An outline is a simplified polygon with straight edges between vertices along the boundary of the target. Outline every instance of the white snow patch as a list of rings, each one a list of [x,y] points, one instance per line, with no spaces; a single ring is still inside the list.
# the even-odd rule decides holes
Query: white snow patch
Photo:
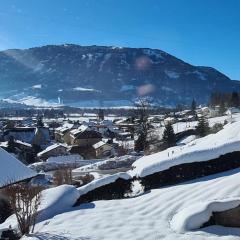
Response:
[[[174,71],[168,70],[164,70],[164,73],[170,78],[176,79],[179,78],[180,74]]]
[[[150,49],[143,49],[143,53],[149,56],[155,56],[157,58],[164,59],[163,55],[161,54],[163,53],[158,50]]]
[[[131,85],[125,85],[121,86],[120,90],[121,92],[134,90],[137,88],[135,86]]]
[[[62,185],[54,188],[48,189],[42,191],[42,199],[41,204],[39,208],[39,214],[38,221],[42,221],[46,219],[50,218],[57,214],[64,212],[73,206],[76,202],[79,197],[79,193],[77,189],[73,186],[69,185]]]
[[[104,55],[104,59],[103,60],[100,64],[99,68],[99,72],[101,72],[105,63],[110,59],[112,55],[110,54],[112,53],[108,53]]]
[[[76,87],[72,89],[76,91],[90,92],[99,92],[99,90],[94,89],[90,88]]]
[[[41,89],[42,87],[42,85],[41,84],[37,84],[37,85],[32,86],[32,89]]]
[[[214,212],[220,212],[232,209],[239,206],[240,204],[240,199],[225,199],[209,201],[205,202],[201,202],[185,208],[178,212],[173,218],[171,222],[171,226],[176,232],[183,233],[187,231],[195,230],[200,228],[205,223],[209,220],[213,213]]]
[[[182,139],[178,142],[177,141],[177,145],[185,145],[191,142],[197,138],[197,136],[195,135],[191,135],[189,136],[188,136]]]
[[[75,163],[81,160],[83,160],[83,157],[81,155],[77,154],[72,154],[70,155],[61,156],[51,157],[47,159],[47,162],[62,163]]]
[[[32,96],[28,96],[15,100],[8,98],[2,99],[10,103],[19,103],[31,106],[40,107],[57,107],[62,106],[57,102],[51,101],[47,101],[43,99]]]
[[[40,222],[48,219],[53,217],[58,214],[69,211],[76,202],[79,197],[79,193],[77,189],[73,186],[69,185],[62,185],[57,187],[44,190],[42,192],[40,205],[38,209],[38,213],[37,222]],[[15,215],[11,215],[10,217],[6,219],[4,223],[0,224],[0,231],[1,233],[1,229],[8,229],[10,225],[13,229],[17,229],[17,220]]]
[[[161,89],[165,91],[172,92],[177,92],[173,89],[165,86],[162,86]]]

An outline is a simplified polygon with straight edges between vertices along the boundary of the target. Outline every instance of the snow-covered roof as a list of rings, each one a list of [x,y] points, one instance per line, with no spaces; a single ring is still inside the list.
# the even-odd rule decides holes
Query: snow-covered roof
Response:
[[[66,146],[62,144],[57,143],[49,146],[44,150],[38,153],[37,156],[39,157],[48,152],[54,149],[59,147],[63,147],[68,148]]]
[[[102,141],[100,141],[95,144],[93,146],[94,149],[97,149],[103,146],[104,145],[108,144]]]
[[[112,126],[113,124],[112,120],[104,120],[100,122],[102,123],[101,124],[109,126]]]
[[[33,146],[29,143],[24,142],[19,140],[15,140],[16,143],[23,145],[27,147],[31,147]]]
[[[8,146],[8,141],[4,141],[6,142],[0,142],[0,147],[2,147],[7,148]]]
[[[70,133],[75,136],[76,135],[87,130],[89,130],[89,127],[85,125],[81,125],[79,128],[71,130],[71,132]]]
[[[35,135],[35,128],[23,127],[16,127],[18,128],[8,129],[4,132],[5,139],[8,140],[10,136],[13,136],[15,140],[16,139],[23,141],[23,142],[32,143],[33,140]]]
[[[21,181],[26,179],[31,178],[37,175],[37,173],[26,166],[12,155],[10,154],[6,151],[1,148],[0,149],[0,187],[2,187],[11,183]]]
[[[176,119],[173,117],[168,117],[164,119],[166,120],[164,121],[172,121]]]
[[[64,123],[63,126],[56,128],[56,131],[63,133],[68,130],[72,129],[74,125],[75,124],[68,123]]]

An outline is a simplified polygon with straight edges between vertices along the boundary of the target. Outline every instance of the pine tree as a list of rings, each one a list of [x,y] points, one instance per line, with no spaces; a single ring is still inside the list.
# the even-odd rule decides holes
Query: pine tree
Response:
[[[230,101],[231,107],[239,107],[240,102],[238,93],[236,92],[232,92],[231,99]]]
[[[7,148],[9,152],[14,152],[15,150],[15,141],[13,136],[10,136],[8,142],[8,147]]]
[[[220,105],[219,110],[220,115],[224,115],[224,114],[226,111],[226,109],[224,101],[221,101]]]
[[[194,98],[192,101],[191,108],[192,114],[195,114],[196,108],[196,102]]]
[[[210,133],[210,129],[208,121],[204,116],[200,116],[202,117],[199,117],[199,121],[197,126],[196,129],[198,135],[202,137],[203,137],[209,134]]]
[[[99,109],[98,112],[98,117],[100,121],[103,121],[104,119],[104,110],[103,109]]]
[[[165,129],[163,135],[163,140],[165,144],[169,147],[174,146],[176,143],[176,137],[174,131],[174,130],[171,123],[169,121],[165,127]]]
[[[44,127],[44,125],[42,117],[40,117],[42,116],[38,117],[37,122],[37,127]]]
[[[146,137],[142,132],[138,137],[136,141],[135,142],[135,148],[134,146],[135,151],[140,152],[140,151],[144,151],[146,147],[145,144],[146,146]]]

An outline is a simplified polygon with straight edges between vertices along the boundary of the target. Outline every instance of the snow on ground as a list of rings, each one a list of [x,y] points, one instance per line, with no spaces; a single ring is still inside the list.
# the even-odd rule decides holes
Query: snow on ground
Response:
[[[195,230],[200,228],[205,223],[209,220],[213,213],[214,212],[220,212],[235,208],[239,206],[240,204],[240,199],[239,197],[237,198],[229,198],[218,200],[205,201],[200,203],[195,204],[185,208],[177,213],[173,218],[171,222],[171,226],[176,232],[183,233],[187,231]]]
[[[123,85],[120,90],[121,92],[134,90],[137,88],[135,86],[131,85]]]
[[[65,213],[57,215],[51,219],[44,221],[36,226],[37,233],[30,238],[25,237],[24,239],[67,239],[74,240],[78,239],[111,240],[120,239],[125,240],[154,240],[158,239],[175,240],[198,240],[211,239],[209,240],[221,239],[228,240],[239,239],[240,235],[240,229],[227,228],[218,226],[212,226],[194,231],[188,231],[181,234],[172,227],[172,220],[177,213],[183,209],[205,202],[218,201],[227,197],[232,198],[240,198],[240,185],[239,181],[240,175],[240,169],[236,169],[227,172],[198,179],[187,183],[160,189],[156,189],[134,198],[118,200],[98,201],[91,203],[81,205]],[[185,220],[180,218],[180,222]]]
[[[184,138],[177,142],[177,145],[185,145],[191,142],[197,138],[197,136],[195,135],[192,135],[188,136]]]
[[[33,84],[32,89],[41,89],[42,87],[42,85],[40,84],[36,84],[38,85],[34,85]]]
[[[98,90],[90,88],[76,87],[72,89],[76,91],[90,92],[98,92]]]
[[[126,156],[112,158],[95,163],[87,165],[84,166],[73,170],[73,172],[77,173],[78,172],[89,172],[99,170],[106,170],[120,168],[126,167],[130,167],[134,161],[136,161],[139,157],[140,156],[124,155]]]
[[[19,103],[31,106],[42,107],[57,107],[61,106],[58,102],[54,101],[46,101],[45,99],[34,97],[36,96],[26,96],[17,100],[15,100],[8,98],[2,100],[9,102],[10,103]]]
[[[240,114],[238,113],[232,115],[232,119],[230,115],[226,115],[218,117],[209,118],[208,120],[210,128],[211,126],[212,128],[214,124],[219,123],[224,124],[225,119],[226,120],[229,122],[231,122],[240,121]],[[198,121],[191,121],[189,122],[178,122],[173,124],[173,128],[175,133],[179,133],[187,130],[194,129],[195,129],[198,124]],[[154,131],[155,135],[159,136],[160,140],[162,138],[164,127],[158,126],[160,124],[155,124],[155,128]]]
[[[49,157],[46,161],[48,162],[63,163],[67,163],[71,162],[74,163],[78,161],[83,160],[83,157],[81,155],[77,154],[71,154],[69,155],[57,156],[53,157]]]
[[[184,146],[179,146],[173,147],[161,152],[143,157],[139,159],[133,163],[133,167],[135,168],[131,174],[143,177],[156,172],[165,170],[173,166],[185,163],[197,162],[202,161],[206,161],[217,158],[221,155],[232,152],[240,150],[240,122],[236,122],[234,123],[225,125],[223,130],[219,131],[218,133],[209,135],[203,138],[197,139]]]
[[[38,221],[42,221],[50,218],[57,214],[64,212],[68,210],[74,205],[79,197],[79,192],[74,186],[66,185],[62,185],[57,187],[44,190],[42,193],[42,200],[41,204],[39,208],[39,214]]]
[[[166,75],[170,78],[176,79],[179,78],[180,74],[178,72],[167,70],[164,71]]]
[[[42,191],[41,202],[41,203],[38,209],[38,215],[37,222],[40,222],[48,219],[53,217],[58,214],[61,213],[71,210],[71,208],[76,202],[79,197],[79,192],[74,186],[66,185],[62,185],[57,187],[48,189]],[[1,229],[6,229],[10,226],[16,229],[17,225],[17,221],[15,215],[11,215],[4,223],[0,224],[0,231],[1,233]]]
[[[20,181],[26,179],[31,178],[37,175],[37,173],[26,166],[12,155],[10,154],[6,151],[1,148],[0,149],[0,187],[2,187],[10,183]]]
[[[52,171],[59,169],[63,167],[67,167],[76,168],[91,164],[93,164],[102,161],[102,159],[90,160],[76,160],[76,158],[68,158],[64,156],[60,156],[62,157],[54,158],[56,159],[52,158],[48,159],[51,161],[43,162],[37,162],[30,165],[28,167],[38,172],[43,171],[45,172]]]

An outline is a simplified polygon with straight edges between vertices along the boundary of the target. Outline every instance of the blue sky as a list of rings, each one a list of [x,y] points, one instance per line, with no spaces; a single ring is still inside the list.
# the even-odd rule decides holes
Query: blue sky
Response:
[[[213,66],[231,78],[240,80],[240,0],[234,0],[1,0],[0,7],[0,50],[11,48],[25,48],[49,44],[74,43],[84,45],[106,45],[159,48],[185,61],[195,65]]]

